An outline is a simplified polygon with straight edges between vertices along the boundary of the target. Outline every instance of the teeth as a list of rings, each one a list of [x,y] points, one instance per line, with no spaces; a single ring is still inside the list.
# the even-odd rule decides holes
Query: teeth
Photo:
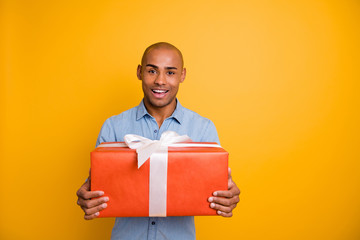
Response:
[[[164,93],[168,91],[164,90],[152,90],[153,92],[158,93]]]

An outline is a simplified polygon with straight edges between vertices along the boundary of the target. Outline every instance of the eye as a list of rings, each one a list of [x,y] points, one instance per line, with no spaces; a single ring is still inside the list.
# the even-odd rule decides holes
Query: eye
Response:
[[[148,73],[153,74],[157,73],[156,72],[156,70],[152,69],[148,71]]]
[[[174,75],[176,73],[171,71],[170,71],[169,70],[168,75]]]

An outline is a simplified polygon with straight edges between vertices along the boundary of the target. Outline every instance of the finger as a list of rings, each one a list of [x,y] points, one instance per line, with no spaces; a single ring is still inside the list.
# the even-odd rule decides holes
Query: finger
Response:
[[[213,196],[219,197],[223,197],[230,198],[234,196],[234,195],[233,191],[228,190],[226,191],[217,191],[213,193]]]
[[[79,198],[77,203],[82,207],[87,208],[91,208],[101,205],[101,204],[109,201],[109,198],[107,197],[103,197],[101,198],[89,200],[86,200]]]
[[[227,197],[231,197],[237,195],[241,194],[240,193],[240,190],[236,185],[233,181],[229,182],[228,189],[227,191],[217,191],[213,192],[213,195],[216,196]]]
[[[228,213],[220,211],[219,209],[217,212],[217,214],[222,216],[225,217],[232,217],[233,215],[233,213],[231,212]]]
[[[231,173],[231,168],[229,166],[228,171],[228,179],[231,179],[232,178]]]
[[[239,200],[238,196],[236,196],[232,198],[213,197],[210,197],[208,200],[209,202],[223,205],[224,206],[229,206],[235,204],[236,204],[240,201]]]
[[[91,215],[104,209],[107,207],[107,203],[102,203],[101,205],[91,208],[83,208],[82,206],[82,208],[85,213],[85,215]]]
[[[79,198],[88,199],[99,197],[105,194],[104,193],[103,191],[89,191],[86,189],[82,187],[78,190],[77,195]]]
[[[231,212],[233,208],[232,204],[231,206],[225,206],[218,204],[214,203],[210,203],[210,208],[221,211],[227,213]]]
[[[91,220],[99,216],[99,212],[96,212],[96,213],[89,215],[84,215],[84,219],[87,220]]]

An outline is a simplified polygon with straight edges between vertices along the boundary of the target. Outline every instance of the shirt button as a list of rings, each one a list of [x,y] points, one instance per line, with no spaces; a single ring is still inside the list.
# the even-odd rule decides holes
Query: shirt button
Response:
[[[154,130],[154,133],[157,133],[157,130]]]
[[[156,224],[155,221],[151,221],[153,222],[150,224],[155,225]]]

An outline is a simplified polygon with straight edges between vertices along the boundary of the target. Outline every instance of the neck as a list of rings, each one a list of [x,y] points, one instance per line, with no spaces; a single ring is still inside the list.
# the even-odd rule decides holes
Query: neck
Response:
[[[163,122],[166,118],[170,117],[175,110],[176,106],[176,100],[173,101],[169,104],[163,107],[156,107],[149,103],[144,99],[144,104],[149,114],[155,118],[157,123],[159,127],[160,128]]]

